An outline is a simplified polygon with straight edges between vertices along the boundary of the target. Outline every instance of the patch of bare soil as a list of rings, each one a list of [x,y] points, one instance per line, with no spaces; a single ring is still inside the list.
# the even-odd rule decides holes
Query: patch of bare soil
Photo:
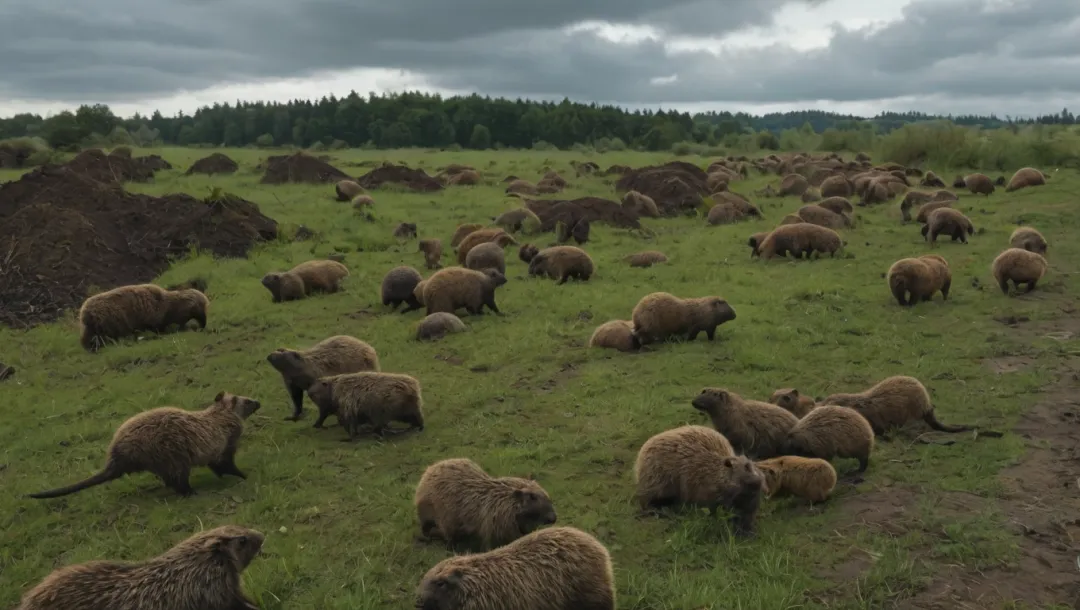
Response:
[[[289,155],[281,155],[268,157],[264,163],[265,171],[260,183],[269,184],[296,183],[332,183],[340,180],[352,178],[337,168],[314,157],[300,152]]]

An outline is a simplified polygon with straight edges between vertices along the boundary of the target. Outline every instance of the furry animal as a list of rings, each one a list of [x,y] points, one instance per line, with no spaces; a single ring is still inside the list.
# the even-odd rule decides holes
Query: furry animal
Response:
[[[525,229],[529,232],[534,232],[538,230],[541,224],[539,217],[532,211],[524,207],[505,212],[493,219],[493,223],[497,226],[507,231],[518,232]]]
[[[891,376],[860,393],[838,393],[827,397],[821,404],[849,407],[855,410],[868,421],[876,435],[882,435],[891,427],[904,425],[908,422],[920,419],[924,421],[934,430],[953,433],[971,430],[971,426],[957,425],[945,425],[936,420],[935,409],[928,392],[920,381],[911,376]]]
[[[921,233],[930,244],[935,244],[937,236],[943,234],[952,236],[952,241],[958,240],[967,245],[967,235],[973,235],[975,231],[972,222],[961,212],[950,207],[941,207],[930,212],[927,217],[927,223],[921,228]]]
[[[537,247],[531,244],[525,243],[519,249],[519,259],[523,262],[530,263],[539,251]]]
[[[1026,292],[1032,292],[1045,273],[1048,265],[1044,257],[1040,254],[1023,249],[1014,247],[1004,251],[995,258],[992,264],[992,274],[1004,294],[1009,295],[1009,282],[1011,281],[1018,292],[1020,284],[1026,284]]]
[[[825,179],[820,185],[821,196],[826,199],[837,197],[846,200],[854,194],[854,185],[845,175],[836,175]]]
[[[448,334],[463,332],[466,330],[465,324],[454,314],[443,312],[439,312],[427,316],[417,324],[416,329],[415,336],[417,340],[432,340],[439,339]]]
[[[735,449],[757,459],[769,458],[780,454],[789,431],[800,419],[789,411],[774,404],[746,399],[735,393],[721,388],[704,388],[691,402],[693,407],[709,416],[715,428],[727,438]]]
[[[574,246],[553,246],[539,251],[530,262],[528,271],[530,276],[545,275],[551,279],[558,280],[557,285],[562,285],[569,279],[588,281],[594,272],[594,264],[587,252]]]
[[[635,267],[646,268],[656,264],[667,262],[668,258],[661,252],[653,250],[649,251],[643,251],[627,256],[623,260],[629,262],[630,267]]]
[[[334,414],[348,435],[342,442],[351,442],[358,438],[360,427],[369,423],[373,434],[381,436],[400,433],[387,428],[391,422],[402,422],[419,431],[424,429],[421,389],[419,382],[409,375],[377,372],[359,372],[318,378],[307,390],[308,397],[319,407],[319,416],[313,427],[322,428],[326,418]]]
[[[887,281],[891,292],[900,305],[912,306],[919,302],[931,301],[934,294],[940,290],[943,300],[947,300],[952,278],[950,269],[946,260],[938,255],[924,255],[917,258],[903,258],[892,264],[887,273]]]
[[[461,241],[469,234],[478,230],[485,228],[485,225],[476,223],[458,225],[451,239],[450,244],[451,248],[457,248]]]
[[[458,263],[464,266],[469,251],[474,247],[482,243],[493,242],[504,248],[511,244],[517,244],[516,240],[508,233],[504,230],[500,228],[492,228],[488,229],[482,229],[472,232],[465,236],[459,244],[457,249]]]
[[[804,222],[833,229],[845,228],[850,226],[851,222],[850,218],[843,214],[837,213],[815,204],[802,206],[796,213]]]
[[[306,350],[295,350],[279,348],[267,356],[267,360],[281,375],[292,402],[294,412],[285,420],[298,421],[302,416],[304,392],[318,379],[322,377],[364,371],[380,371],[380,365],[376,350],[366,342],[347,335],[336,335],[323,340]]]
[[[751,254],[751,258],[759,256],[759,246],[769,234],[769,232],[759,232],[759,233],[752,234],[748,240],[748,244],[752,250]]]
[[[587,243],[589,240],[591,226],[589,220],[585,218],[580,218],[571,231],[571,236],[578,245]]]
[[[821,503],[829,498],[837,482],[837,473],[829,462],[822,459],[793,456],[784,456],[756,462],[765,479],[765,494],[768,498],[785,492],[813,503]]]
[[[442,245],[439,239],[431,238],[418,241],[418,251],[424,253],[425,262],[426,269],[441,269]]]
[[[501,274],[505,274],[505,256],[503,248],[492,241],[477,245],[471,249],[466,257],[465,267],[477,271],[483,271],[486,269],[495,269]]]
[[[362,211],[369,207],[373,206],[375,204],[375,200],[370,195],[364,194],[355,196],[351,201],[353,210]]]
[[[401,305],[405,303],[406,307],[401,313],[406,313],[421,308],[421,304],[414,295],[415,288],[423,279],[420,273],[415,269],[409,266],[402,265],[391,269],[384,277],[381,284],[381,298],[383,305],[391,307],[394,312]]]
[[[720,225],[733,223],[742,218],[742,214],[730,202],[722,202],[716,204],[710,208],[707,217],[708,224],[713,225]]]
[[[934,188],[945,188],[945,182],[932,171],[927,171],[920,182],[920,186]]]
[[[174,324],[182,328],[190,321],[194,319],[201,329],[206,327],[209,301],[203,293],[194,289],[169,291],[153,284],[140,284],[120,287],[91,296],[83,302],[79,312],[80,342],[86,351],[95,352],[109,340],[114,340],[146,331],[165,332]]]
[[[935,210],[945,207],[951,207],[953,201],[932,201],[922,205],[918,210],[916,216],[916,222],[925,224],[928,223],[929,215]]]
[[[1046,240],[1038,230],[1030,227],[1019,227],[1010,235],[1010,245],[1014,248],[1020,248],[1045,256],[1048,248]]]
[[[1044,185],[1046,182],[1044,174],[1037,169],[1026,167],[1017,171],[1009,181],[1005,189],[1006,192],[1011,192],[1025,188]]]
[[[797,422],[788,433],[783,452],[792,455],[830,460],[836,457],[858,459],[860,473],[867,469],[874,444],[874,431],[865,417],[852,408],[824,404],[813,409]]]
[[[53,498],[70,494],[138,472],[150,472],[183,497],[196,493],[188,481],[192,467],[208,466],[218,477],[229,475],[246,478],[234,462],[245,419],[260,408],[259,401],[221,391],[210,406],[200,411],[188,411],[173,407],[161,407],[140,413],[128,419],[116,431],[109,447],[105,467],[95,475],[69,486],[33,494],[28,497],[39,499]]]
[[[465,308],[471,315],[482,315],[484,305],[495,313],[499,313],[495,298],[495,290],[507,282],[504,275],[493,269],[487,269],[483,272],[459,267],[452,267],[438,270],[424,282],[422,301],[425,305],[427,315],[439,312],[453,313],[460,308]]]
[[[714,339],[715,333],[717,327],[736,318],[736,311],[723,299],[717,296],[682,299],[666,292],[654,292],[642,298],[633,309],[632,316],[635,337],[641,345],[663,341],[674,336],[684,336],[690,341],[695,340],[699,333],[704,332],[710,341]]]
[[[980,173],[974,173],[963,178],[964,185],[972,194],[982,194],[987,197],[995,192],[995,186],[989,177]]]
[[[802,394],[796,388],[782,388],[775,391],[770,397],[769,402],[783,408],[799,418],[803,417],[817,406],[812,397]]]
[[[337,200],[342,202],[351,201],[356,197],[365,193],[365,189],[356,182],[352,180],[340,180],[335,185],[335,191]]]
[[[624,195],[621,202],[624,207],[634,210],[639,216],[655,218],[660,218],[661,215],[655,202],[652,198],[637,191],[631,190]]]
[[[758,246],[759,255],[767,261],[775,256],[790,253],[797,258],[801,255],[805,255],[809,259],[816,251],[819,255],[828,253],[833,257],[843,246],[843,242],[838,233],[831,229],[804,222],[799,224],[783,225],[773,230]]]
[[[631,321],[625,320],[613,320],[600,325],[595,329],[588,342],[588,347],[609,348],[624,352],[634,351],[640,348],[640,344],[633,332],[633,325]]]
[[[311,260],[299,264],[286,272],[274,272],[266,274],[261,282],[271,293],[273,302],[277,303],[301,299],[318,292],[333,293],[340,291],[342,281],[349,276],[349,269],[341,263],[329,260]]]
[[[403,222],[398,224],[393,232],[393,236],[398,239],[413,239],[417,237],[417,227],[416,223]]]
[[[798,174],[789,174],[784,176],[780,184],[779,191],[780,196],[801,196],[810,186],[806,178]]]
[[[839,215],[849,215],[853,213],[853,207],[850,201],[844,197],[830,197],[817,203],[817,205]]]

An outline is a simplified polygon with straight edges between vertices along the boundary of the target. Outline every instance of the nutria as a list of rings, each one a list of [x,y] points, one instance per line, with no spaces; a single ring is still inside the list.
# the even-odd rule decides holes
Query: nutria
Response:
[[[924,255],[916,258],[904,258],[893,263],[887,273],[887,281],[891,293],[902,306],[912,306],[919,302],[931,301],[934,294],[939,291],[942,293],[942,299],[947,301],[952,278],[950,269],[946,260],[938,255]]]
[[[807,222],[797,214],[793,213],[791,214],[787,214],[781,219],[780,226],[804,223]]]
[[[834,175],[824,180],[821,184],[820,188],[821,196],[826,199],[833,198],[841,198],[845,200],[854,194],[854,185],[849,178],[843,175]]]
[[[528,272],[530,276],[546,276],[557,281],[557,285],[562,285],[569,279],[588,281],[594,272],[594,264],[590,256],[583,250],[574,246],[552,246],[539,251],[530,262]]]
[[[307,395],[318,406],[319,416],[313,427],[321,429],[326,418],[334,414],[348,435],[342,442],[355,441],[359,434],[359,428],[365,424],[371,425],[373,434],[381,436],[400,433],[388,429],[388,424],[395,421],[402,422],[419,431],[424,429],[421,389],[419,382],[413,377],[402,374],[375,372],[359,372],[323,377],[318,379],[308,387]]]
[[[813,409],[817,406],[813,397],[801,393],[796,388],[782,388],[776,390],[770,397],[769,402],[787,410],[797,417],[802,418]]]
[[[381,298],[384,306],[390,306],[392,311],[396,311],[399,306],[403,304],[408,305],[401,313],[406,313],[423,307],[414,295],[415,288],[423,279],[420,273],[410,266],[403,265],[391,269],[384,277],[381,284]]]
[[[456,333],[465,331],[466,327],[463,321],[454,314],[443,312],[437,312],[426,317],[417,324],[415,331],[415,338],[418,340],[434,340],[439,339],[448,334]]]
[[[796,259],[802,255],[811,258],[816,251],[819,255],[827,253],[834,257],[843,246],[844,242],[835,230],[804,222],[799,224],[782,225],[773,230],[758,246],[758,251],[761,258],[768,260],[778,255],[783,256],[790,252]]]
[[[859,472],[864,472],[867,468],[874,445],[874,431],[865,417],[851,407],[830,405],[826,402],[812,410],[805,416],[789,431],[783,452],[792,455],[830,460],[836,457],[859,459]]]
[[[296,350],[279,348],[267,356],[267,360],[281,375],[292,401],[293,413],[285,420],[296,421],[300,419],[302,414],[304,393],[314,381],[321,377],[363,371],[380,371],[380,365],[376,350],[366,342],[347,335],[336,335],[323,340],[306,350]]]
[[[803,203],[812,203],[817,202],[821,200],[820,194],[811,188],[806,191],[802,194],[800,198]]]
[[[717,296],[710,296],[684,299],[665,292],[654,292],[643,297],[635,306],[632,313],[632,320],[635,336],[641,345],[663,341],[674,336],[684,336],[690,341],[695,340],[699,333],[705,332],[708,339],[712,342],[717,327],[736,318],[736,312],[725,300]]]
[[[135,473],[150,472],[183,497],[196,493],[188,482],[192,467],[208,466],[219,478],[227,474],[247,478],[234,462],[245,419],[260,408],[260,403],[253,399],[220,391],[211,405],[200,411],[188,411],[173,407],[160,407],[140,413],[126,420],[116,431],[109,446],[105,468],[94,475],[73,485],[28,495],[35,499],[53,498],[70,494]]]
[[[225,525],[190,536],[161,554],[148,560],[136,563],[101,560],[67,566],[55,570],[23,596],[17,610],[145,610],[149,608],[160,610],[256,610],[259,606],[242,592],[241,574],[261,551],[264,535],[259,531],[235,525]]]
[[[497,269],[501,274],[505,274],[505,256],[503,248],[496,243],[492,242],[486,242],[473,247],[466,256],[465,268],[480,271],[487,269]]]
[[[478,230],[485,228],[485,225],[476,223],[461,224],[456,228],[450,242],[451,248],[456,248],[464,238],[467,235]]]
[[[659,218],[661,215],[655,202],[652,198],[637,191],[631,190],[624,195],[621,201],[622,206],[635,211],[639,216],[646,217]]]
[[[800,419],[786,409],[770,403],[746,399],[735,393],[722,388],[704,388],[691,402],[693,407],[709,416],[714,427],[728,439],[737,451],[757,459],[769,458],[780,454],[789,431]]]
[[[972,426],[960,425],[945,425],[936,420],[935,409],[927,390],[918,379],[908,376],[892,376],[881,381],[865,391],[857,393],[838,393],[828,397],[820,404],[849,407],[857,411],[870,423],[875,435],[881,435],[892,426],[901,426],[908,422],[921,419],[934,430],[953,433],[971,430]]]
[[[630,267],[646,268],[656,264],[667,262],[668,258],[662,252],[652,250],[639,252],[623,258],[624,261],[629,262]]]
[[[415,223],[402,222],[398,224],[393,232],[393,236],[398,239],[415,239],[417,236],[417,224]]]
[[[779,188],[779,196],[801,196],[810,186],[806,178],[798,174],[788,174],[782,178]]]
[[[335,191],[337,200],[342,202],[351,201],[356,197],[365,193],[365,189],[356,182],[352,180],[340,180],[335,185]]]
[[[882,203],[884,203],[892,197],[892,193],[888,187],[887,183],[877,178],[873,178],[867,182],[865,189],[861,194],[860,206],[865,206]]]
[[[436,272],[424,282],[422,301],[426,307],[426,315],[438,312],[454,313],[456,309],[465,308],[471,315],[482,315],[484,305],[495,313],[499,313],[495,298],[495,290],[507,282],[504,275],[493,269],[486,269],[482,272],[460,267],[449,267]]]
[[[505,212],[493,219],[493,223],[498,227],[502,228],[507,231],[516,232],[524,230],[531,233],[537,231],[542,223],[539,218],[532,210],[522,207]]]
[[[505,545],[539,528],[556,523],[556,512],[548,493],[534,480],[515,477],[492,477],[473,461],[465,458],[451,458],[434,463],[425,470],[416,489],[414,500],[422,535],[425,539],[440,538],[452,546],[463,542],[475,550],[484,551]]]
[[[1043,173],[1033,168],[1027,167],[1017,171],[1009,181],[1005,189],[1006,192],[1012,192],[1020,189],[1042,185],[1046,185],[1045,177]]]
[[[915,221],[924,224],[928,223],[929,215],[935,210],[945,207],[951,207],[953,201],[931,201],[924,204],[917,210]]]
[[[707,223],[710,225],[720,225],[733,223],[742,218],[742,214],[729,202],[720,202],[712,206],[707,215]]]
[[[748,244],[752,250],[751,255],[751,259],[759,255],[759,249],[760,245],[768,235],[769,231],[752,234],[748,240]]]
[[[818,202],[816,205],[839,215],[849,215],[853,213],[853,207],[851,203],[847,198],[841,197],[831,197]]]
[[[426,573],[417,588],[415,606],[416,610],[505,610],[511,607],[517,610],[616,610],[616,596],[613,570],[608,550],[593,537],[577,529],[568,527],[551,527],[535,531],[509,544],[484,553],[456,555],[441,561]]]
[[[488,228],[477,230],[465,236],[459,244],[457,250],[458,261],[460,265],[464,265],[469,251],[474,247],[482,243],[493,242],[504,248],[508,245],[513,244],[517,244],[517,242],[511,235],[501,228]]]
[[[851,219],[846,215],[834,212],[830,210],[815,204],[800,207],[796,214],[804,222],[832,229],[846,228],[851,226]]]
[[[971,220],[961,212],[950,207],[941,207],[930,212],[927,217],[927,223],[921,228],[921,233],[929,243],[935,244],[938,235],[950,235],[953,242],[958,240],[967,245],[967,236],[975,233]]]
[[[303,298],[317,292],[334,293],[340,291],[342,281],[349,276],[349,269],[339,262],[328,260],[311,260],[299,264],[285,272],[272,272],[265,275],[261,283],[270,291],[274,304]]]
[[[434,238],[420,240],[418,243],[418,251],[424,254],[426,269],[441,269],[442,245],[441,240]]]
[[[964,185],[973,194],[982,194],[987,197],[995,192],[995,186],[989,177],[980,173],[974,173],[963,178]]]
[[[1037,253],[1021,248],[1014,247],[1005,250],[995,258],[992,264],[992,273],[999,286],[1004,294],[1009,295],[1009,282],[1011,281],[1018,292],[1020,284],[1026,284],[1026,293],[1034,290],[1038,282],[1043,276],[1047,269],[1047,263],[1044,257]]]
[[[84,301],[79,311],[80,341],[85,351],[94,352],[103,347],[107,340],[115,340],[144,331],[166,332],[173,324],[183,328],[190,320],[195,320],[200,329],[206,326],[209,301],[203,293],[194,289],[169,291],[153,284],[141,284],[118,287],[92,296]]]
[[[423,306],[425,305],[423,298],[423,293],[426,286],[426,280],[423,280],[417,284],[413,291],[413,295],[418,302]]]
[[[733,192],[727,191],[710,195],[716,204],[724,204],[732,206],[736,212],[736,216],[735,220],[741,220],[747,216],[758,218],[763,217],[760,209],[753,205],[743,196]]]
[[[744,456],[736,456],[730,443],[721,433],[703,426],[684,426],[660,433],[648,439],[639,450],[634,467],[637,501],[642,511],[656,510],[671,505],[687,505],[705,507],[714,515],[721,507],[734,513],[733,526],[737,535],[753,535],[754,521],[760,502],[764,478],[753,462]]]
[[[1045,256],[1048,248],[1046,240],[1038,230],[1030,227],[1019,227],[1010,235],[1010,246],[1016,248],[1020,248]]]
[[[354,210],[361,211],[368,207],[372,206],[376,203],[372,196],[366,194],[362,194],[355,197],[350,201]]]
[[[945,188],[945,182],[932,171],[927,171],[920,182],[920,186],[931,188]]]
[[[765,479],[765,497],[771,497],[785,492],[813,503],[821,503],[828,499],[836,485],[837,479],[836,471],[830,463],[823,459],[794,456],[783,456],[755,462]]]
[[[537,247],[531,244],[525,243],[519,249],[519,259],[523,262],[530,263],[539,251]]]
[[[640,344],[633,332],[633,323],[628,320],[611,320],[597,327],[591,335],[587,345],[591,347],[610,348],[625,352],[635,351],[640,348]]]

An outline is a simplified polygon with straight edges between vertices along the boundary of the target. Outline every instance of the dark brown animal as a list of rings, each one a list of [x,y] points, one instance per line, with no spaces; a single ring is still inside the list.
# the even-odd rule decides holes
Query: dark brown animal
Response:
[[[934,210],[945,207],[951,207],[953,201],[931,201],[921,206],[918,210],[916,216],[916,222],[925,224],[928,222],[929,216]]]
[[[572,246],[553,246],[539,251],[530,262],[528,271],[530,276],[543,275],[556,280],[558,285],[562,285],[569,279],[588,281],[594,272],[594,264],[590,256],[582,249]]]
[[[849,407],[855,410],[867,420],[876,435],[882,435],[893,426],[901,426],[911,421],[923,420],[934,430],[953,433],[971,430],[971,426],[942,424],[936,418],[935,409],[928,392],[920,381],[911,376],[891,376],[860,393],[838,393],[827,397],[821,404]]]
[[[497,226],[507,231],[517,232],[525,229],[529,232],[534,232],[538,230],[541,224],[539,217],[532,211],[527,208],[523,207],[505,212],[497,217],[493,219],[493,223]]]
[[[84,301],[79,311],[80,343],[86,351],[95,352],[108,342],[145,331],[165,332],[174,325],[183,328],[190,320],[195,320],[200,329],[206,326],[209,301],[203,293],[194,289],[169,291],[153,284],[142,284],[119,287],[90,297]]]
[[[316,293],[335,293],[340,291],[342,281],[349,276],[349,269],[339,262],[328,260],[311,260],[299,264],[286,272],[274,272],[266,274],[261,283],[271,292],[273,303],[278,303],[300,299]]]
[[[359,372],[318,378],[307,390],[308,397],[319,407],[319,416],[313,427],[322,428],[326,418],[334,414],[348,435],[342,442],[351,442],[358,438],[361,426],[370,424],[373,434],[381,436],[400,433],[387,428],[391,422],[402,422],[419,431],[424,429],[421,389],[419,382],[409,375],[377,372]]]
[[[756,459],[770,458],[780,454],[790,430],[800,420],[794,414],[774,404],[746,399],[735,393],[721,388],[705,388],[691,402],[693,407],[709,416],[715,428],[727,438],[736,450]]]
[[[472,270],[481,271],[488,269],[495,269],[501,274],[505,274],[505,256],[503,248],[496,243],[492,242],[487,242],[476,246],[471,249],[466,257],[465,267]]]
[[[848,228],[851,224],[851,218],[843,214],[834,212],[828,209],[815,204],[800,207],[797,214],[804,222],[833,229]]]
[[[423,239],[418,242],[418,251],[424,253],[425,265],[427,269],[441,269],[442,245],[441,240],[432,238],[433,239]]]
[[[820,185],[821,196],[826,199],[835,197],[844,199],[845,201],[854,194],[854,184],[846,176],[840,175],[836,175],[825,179]]]
[[[1009,181],[1005,189],[1006,192],[1011,192],[1025,188],[1044,185],[1046,184],[1045,176],[1042,172],[1034,168],[1026,167],[1017,171]]]
[[[398,239],[415,239],[417,236],[417,224],[415,223],[402,222],[398,224],[393,233],[393,236]]]
[[[837,457],[844,458],[856,458],[859,462],[859,472],[864,472],[867,468],[874,445],[874,433],[867,419],[854,409],[842,406],[824,404],[813,409],[805,416],[789,431],[783,452],[790,455],[819,458],[829,460]]]
[[[518,243],[511,235],[501,228],[492,228],[488,229],[480,229],[465,236],[459,244],[457,249],[458,263],[464,266],[469,251],[474,247],[482,243],[493,242],[504,248],[509,245]]]
[[[580,218],[575,224],[571,232],[571,235],[576,243],[580,245],[588,242],[590,234],[590,224],[589,220],[585,218]]]
[[[768,260],[778,255],[783,256],[790,253],[797,258],[803,255],[810,259],[815,253],[833,256],[840,251],[844,243],[838,233],[831,229],[804,222],[799,224],[783,225],[773,230],[758,246],[758,251],[761,258]]]
[[[473,223],[458,225],[451,239],[450,244],[451,248],[456,248],[464,238],[467,235],[478,230],[485,228],[486,225]]]
[[[714,339],[715,333],[717,327],[736,318],[735,310],[722,298],[715,296],[683,299],[665,292],[654,292],[642,298],[633,309],[632,320],[635,335],[641,345],[662,341],[675,336],[684,336],[690,341],[695,340],[699,333],[704,332],[710,341]]]
[[[523,262],[530,263],[539,251],[537,247],[531,244],[525,243],[519,249],[519,259]]]
[[[506,283],[506,276],[493,269],[487,269],[482,272],[459,267],[452,267],[438,270],[424,282],[422,301],[426,307],[427,316],[438,312],[454,313],[458,308],[465,308],[471,315],[482,315],[484,305],[495,313],[499,313],[495,298],[495,290]]]
[[[851,215],[853,212],[853,207],[851,203],[847,198],[841,197],[831,197],[821,201],[816,204],[817,205],[839,215]]]
[[[972,194],[982,194],[987,197],[995,192],[995,186],[989,177],[980,173],[976,173],[964,177],[964,185]]]
[[[1030,227],[1019,227],[1010,235],[1010,246],[1016,248],[1020,248],[1045,256],[1048,248],[1046,240],[1038,230]]]
[[[380,365],[376,350],[367,343],[348,335],[336,335],[323,340],[306,350],[295,350],[279,348],[267,356],[267,360],[281,375],[292,402],[294,412],[285,420],[298,421],[302,415],[304,394],[315,381],[322,377],[364,371],[380,371]]]
[[[972,222],[961,212],[950,207],[942,207],[931,211],[927,217],[927,223],[921,228],[921,233],[930,244],[935,244],[938,235],[950,235],[953,242],[958,240],[967,245],[967,235],[973,235],[975,231]]]
[[[415,288],[423,279],[420,273],[415,269],[409,266],[402,265],[391,269],[384,277],[381,284],[381,299],[384,306],[390,306],[394,312],[402,304],[408,306],[401,312],[405,313],[420,309],[422,305],[414,295]]]
[[[997,256],[992,263],[992,272],[995,279],[1004,294],[1009,295],[1009,282],[1011,281],[1018,292],[1020,284],[1026,284],[1026,293],[1034,290],[1038,282],[1043,276],[1047,269],[1047,263],[1043,255],[1020,248],[1009,248]]]
[[[927,171],[920,182],[920,186],[931,188],[945,188],[945,184],[943,180],[932,171]]]
[[[760,245],[768,235],[770,232],[759,232],[759,233],[752,234],[748,240],[748,244],[752,250],[751,255],[751,259],[759,255],[759,249]]]
[[[936,255],[924,255],[917,258],[904,258],[893,263],[887,273],[887,280],[891,293],[900,305],[912,306],[919,302],[930,302],[934,294],[940,290],[944,301],[948,299],[952,276],[947,262],[943,257]]]

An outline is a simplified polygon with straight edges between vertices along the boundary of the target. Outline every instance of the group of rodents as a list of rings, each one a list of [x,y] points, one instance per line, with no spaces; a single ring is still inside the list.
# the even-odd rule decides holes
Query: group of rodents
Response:
[[[729,511],[736,534],[751,535],[761,497],[786,492],[815,503],[828,499],[838,481],[832,458],[857,458],[860,472],[866,471],[876,435],[919,418],[938,431],[959,432],[973,428],[940,424],[926,388],[915,377],[893,376],[860,393],[831,395],[819,403],[791,388],[778,389],[767,402],[747,399],[724,388],[705,388],[690,404],[710,417],[713,427],[687,425],[654,435],[641,446],[634,468],[637,501],[644,512],[682,503]],[[557,526],[553,501],[533,479],[491,476],[470,459],[452,458],[430,465],[421,477],[414,498],[421,536],[475,552],[442,560],[421,579],[416,608],[476,610],[503,608],[511,595],[519,608],[614,610],[615,592],[610,554],[593,536],[571,527]],[[223,526],[192,536],[161,555],[141,563],[94,562],[58,569],[24,595],[20,610],[175,608],[230,610],[258,608],[240,589],[239,575],[260,551],[264,534],[239,526]],[[399,421],[418,431],[424,429],[420,383],[412,376],[381,372],[376,349],[354,337],[338,334],[304,350],[276,349],[266,360],[281,374],[294,409],[288,420],[300,419],[305,392],[320,411],[315,428],[334,414],[352,441],[366,424],[377,435],[396,433],[388,425]],[[193,494],[188,475],[193,467],[206,466],[216,474],[246,477],[234,461],[245,419],[261,407],[257,400],[222,392],[201,412],[162,407],[131,417],[115,431],[104,469],[82,482],[30,496],[39,499],[62,496],[136,472],[151,472],[181,495]],[[428,268],[438,270],[426,280],[407,265],[390,270],[382,284],[383,304],[408,311],[426,307],[428,315],[418,327],[417,338],[433,338],[465,327],[454,313],[459,307],[478,315],[485,306],[498,314],[493,292],[506,282],[503,247],[517,242],[504,229],[462,226],[453,238],[462,267],[441,268],[439,240],[420,241]],[[200,288],[145,285],[120,287],[88,298],[80,311],[81,343],[93,352],[107,341],[147,330],[161,332],[192,320],[205,327],[209,301]],[[588,345],[629,351],[673,337],[693,339],[703,331],[711,341],[718,325],[735,319],[735,310],[719,296],[684,299],[659,291],[643,297],[628,320],[614,320],[597,327]],[[275,303],[338,290],[349,269],[336,260],[315,260],[262,278]],[[891,292],[902,305],[911,305],[940,291],[947,298],[951,277],[941,256],[927,255],[896,262],[887,273]],[[1035,229],[1019,228],[1010,239],[1012,247],[994,260],[994,276],[1007,294],[1009,281],[1032,288],[1045,271],[1046,242]],[[818,224],[802,219],[750,238],[751,249],[762,257],[838,250],[840,243],[815,237]],[[518,252],[532,274],[559,280],[591,278],[595,264],[585,251],[571,245],[539,249],[525,243]],[[650,251],[628,257],[634,267],[666,261],[662,253]],[[931,231],[964,240],[971,224]]]

